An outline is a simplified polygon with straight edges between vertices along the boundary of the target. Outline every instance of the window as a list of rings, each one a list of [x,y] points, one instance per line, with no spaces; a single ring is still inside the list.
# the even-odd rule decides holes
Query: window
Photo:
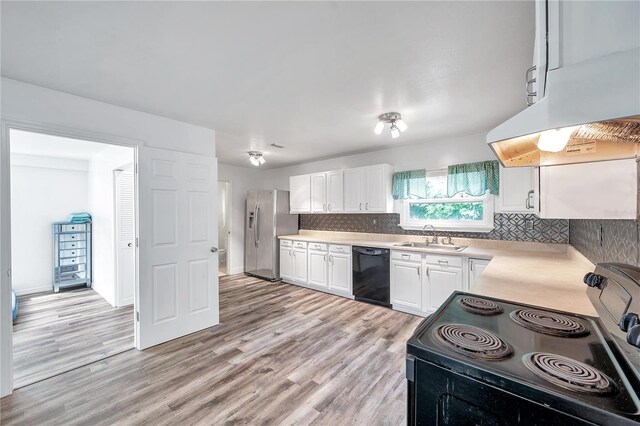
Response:
[[[488,232],[494,228],[493,218],[494,208],[494,196],[488,193],[482,196],[469,196],[464,193],[458,193],[453,197],[447,198],[447,170],[442,170],[427,172],[426,177],[426,198],[415,198],[403,200],[403,207],[401,213],[401,227],[405,229],[422,229],[427,224],[432,225],[438,229],[445,230]]]

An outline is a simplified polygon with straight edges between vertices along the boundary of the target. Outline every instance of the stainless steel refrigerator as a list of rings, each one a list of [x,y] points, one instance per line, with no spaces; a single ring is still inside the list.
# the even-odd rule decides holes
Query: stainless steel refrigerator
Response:
[[[268,190],[264,191],[251,191],[247,192],[246,207],[245,234],[245,273],[270,280],[280,280],[279,267],[279,247],[278,236],[294,234],[298,234],[298,214],[290,214],[289,197],[289,192],[280,190]]]

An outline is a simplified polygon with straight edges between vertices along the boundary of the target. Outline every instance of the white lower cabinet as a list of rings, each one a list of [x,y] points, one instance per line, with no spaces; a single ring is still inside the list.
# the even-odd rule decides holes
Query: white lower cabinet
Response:
[[[421,262],[412,262],[392,259],[390,265],[391,293],[391,303],[394,309],[403,308],[408,308],[412,310],[422,310],[423,289],[422,278],[422,266]]]
[[[321,251],[319,250],[313,250],[309,249],[308,256],[308,285],[315,287],[328,288],[328,254],[326,249]]]
[[[350,296],[352,295],[352,269],[351,256],[349,255],[329,253],[329,289],[335,292],[343,293]]]
[[[489,260],[479,259],[470,258],[468,262],[469,266],[469,273],[468,275],[469,279],[468,288],[472,288],[476,283],[483,272],[489,263]]]
[[[393,250],[391,256],[391,303],[394,309],[420,315],[428,315],[434,311],[456,290],[463,291],[463,258],[459,256],[425,254],[417,252],[405,252]]]
[[[352,276],[351,247],[344,245],[330,245],[323,243],[280,240],[280,276],[284,281],[346,297],[353,298],[352,289]]]

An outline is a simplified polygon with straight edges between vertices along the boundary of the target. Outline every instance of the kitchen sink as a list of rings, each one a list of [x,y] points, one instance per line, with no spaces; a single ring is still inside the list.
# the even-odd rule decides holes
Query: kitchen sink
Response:
[[[462,246],[447,244],[431,244],[415,242],[404,242],[395,244],[393,246],[402,247],[423,248],[428,249],[459,252],[468,247],[466,246]]]

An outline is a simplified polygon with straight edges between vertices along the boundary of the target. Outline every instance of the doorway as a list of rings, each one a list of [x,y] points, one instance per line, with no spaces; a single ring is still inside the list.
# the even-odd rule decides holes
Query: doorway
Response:
[[[9,131],[11,214],[12,292],[15,297],[13,331],[13,366],[14,388],[25,386],[134,348],[135,247],[130,248],[128,257],[117,249],[125,231],[135,235],[135,179],[132,171],[135,163],[135,148],[126,147],[15,129]],[[117,171],[129,174],[122,177]]]
[[[218,181],[218,250],[219,255],[218,276],[230,275],[230,244],[231,222],[231,186],[230,182],[224,181]]]

